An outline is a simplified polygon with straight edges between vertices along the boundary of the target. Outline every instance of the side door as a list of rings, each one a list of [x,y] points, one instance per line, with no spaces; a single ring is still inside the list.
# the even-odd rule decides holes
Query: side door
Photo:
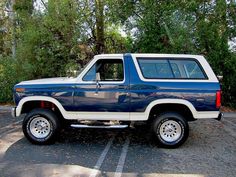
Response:
[[[114,113],[114,116],[119,115],[118,111],[119,112],[127,113],[126,120],[129,112],[129,82],[128,71],[126,71],[123,57],[121,58],[103,58],[97,59],[95,63],[91,67],[82,77],[80,82],[76,86],[74,96],[74,105],[75,111],[84,112],[89,112],[92,116],[91,112],[97,113],[97,112],[108,113]],[[96,77],[101,76],[96,81]]]

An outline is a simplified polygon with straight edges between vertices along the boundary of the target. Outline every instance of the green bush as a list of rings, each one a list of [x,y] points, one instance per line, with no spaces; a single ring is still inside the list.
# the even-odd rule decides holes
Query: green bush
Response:
[[[21,79],[21,73],[17,72],[19,71],[17,68],[17,62],[13,59],[9,57],[4,57],[6,58],[0,58],[0,103],[12,102],[13,101],[12,94],[12,90],[14,85],[23,79],[22,77]]]

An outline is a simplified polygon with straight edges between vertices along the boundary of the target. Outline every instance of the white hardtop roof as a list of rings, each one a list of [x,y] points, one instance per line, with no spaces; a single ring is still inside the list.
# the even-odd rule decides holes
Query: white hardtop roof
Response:
[[[95,55],[95,57],[100,57],[98,58],[107,57],[122,57],[125,55],[123,54],[98,54],[100,55]]]
[[[204,57],[202,55],[198,55],[184,54],[162,54],[146,53],[126,53],[132,55],[134,57],[164,57],[162,58],[169,57],[184,58],[200,58]],[[122,57],[127,54],[100,54],[95,56],[96,57]]]
[[[162,58],[169,57],[177,57],[181,58],[179,57],[188,58],[197,58],[202,57],[201,55],[197,55],[185,54],[162,54],[146,53],[139,53],[141,54],[137,53],[133,53],[135,54],[131,54],[132,56],[137,57],[164,57]]]

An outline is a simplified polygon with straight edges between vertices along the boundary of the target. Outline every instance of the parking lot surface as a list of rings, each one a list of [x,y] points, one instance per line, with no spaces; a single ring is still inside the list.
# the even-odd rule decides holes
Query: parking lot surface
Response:
[[[160,177],[236,177],[236,119],[235,114],[226,114],[227,118],[223,118],[223,121],[211,120],[199,120],[190,123],[190,134],[186,143],[177,149],[166,149],[158,147],[151,139],[147,129],[143,126],[119,130],[87,129],[69,129],[62,132],[57,142],[52,145],[39,146],[30,144],[24,137],[21,128],[22,121],[23,117],[12,119],[10,113],[10,109],[0,109],[0,177],[21,177],[25,176],[34,177],[32,176],[43,177],[49,176],[58,177],[62,176],[65,177],[93,177],[97,176],[112,177],[134,177],[138,176],[149,177],[155,176]]]

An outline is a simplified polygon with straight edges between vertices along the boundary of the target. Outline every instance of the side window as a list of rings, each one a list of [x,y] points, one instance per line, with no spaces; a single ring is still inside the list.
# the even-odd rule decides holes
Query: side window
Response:
[[[172,59],[171,61],[170,59],[171,66],[176,65],[179,69],[179,74],[174,76],[176,76],[176,78],[181,78],[198,79],[204,79],[206,78],[205,75],[199,65],[196,61],[192,59],[186,60],[176,60]],[[174,72],[175,74],[175,70],[172,66]]]
[[[122,81],[124,80],[124,76],[123,61],[120,59],[101,59],[97,61],[85,75],[83,78],[84,81],[94,81],[96,78],[96,73],[100,73],[101,82],[102,81]]]
[[[171,67],[175,78],[181,78],[181,73],[177,64],[175,63],[171,63]]]
[[[206,79],[206,76],[204,72],[201,68],[198,62],[194,59],[172,59],[166,58],[168,59],[154,58],[137,58],[141,70],[144,78],[151,79]]]
[[[185,63],[186,71],[189,79],[190,78],[197,78],[201,79],[205,78],[205,77],[201,69],[197,63],[193,61],[188,61]]]
[[[139,64],[142,71],[144,77],[147,78],[151,78],[149,79],[156,78],[163,78],[161,79],[168,78],[174,78],[173,73],[170,66],[168,62],[168,60],[164,60],[148,59],[138,59]]]

